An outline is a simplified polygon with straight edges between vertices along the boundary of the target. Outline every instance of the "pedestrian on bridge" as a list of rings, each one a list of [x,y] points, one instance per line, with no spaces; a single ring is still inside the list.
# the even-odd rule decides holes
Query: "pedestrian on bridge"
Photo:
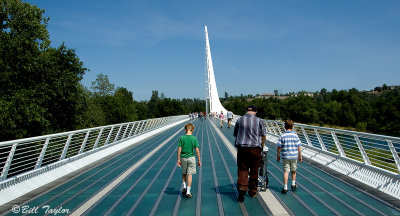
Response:
[[[183,186],[182,195],[188,198],[192,197],[191,189],[192,181],[192,175],[196,174],[196,161],[195,157],[194,152],[196,152],[198,159],[197,163],[199,167],[201,166],[200,153],[199,148],[199,144],[197,138],[192,134],[195,128],[193,124],[187,123],[184,128],[186,132],[186,135],[180,137],[178,146],[177,157],[177,166],[182,168],[182,181]]]
[[[238,199],[239,203],[244,201],[244,196],[248,190],[248,192],[250,197],[257,197],[258,173],[261,161],[261,152],[266,140],[266,132],[264,124],[260,118],[256,117],[257,107],[253,105],[247,106],[247,113],[238,119],[235,125],[234,131],[235,141],[235,145],[237,148],[237,158],[238,174],[237,187],[239,191]]]
[[[233,113],[230,111],[228,111],[227,114],[228,124],[228,128],[232,127],[231,126],[232,121],[233,117]]]
[[[291,188],[294,192],[297,188],[296,181],[297,159],[301,162],[302,161],[301,146],[301,142],[299,138],[293,130],[294,124],[292,120],[286,120],[285,125],[286,133],[282,134],[277,143],[278,148],[277,151],[277,162],[281,161],[280,160],[280,154],[282,154],[283,166],[284,174],[283,179],[284,183],[284,187],[280,193],[286,194],[288,190],[287,184],[288,180],[289,173],[291,170],[292,182]]]
[[[224,115],[222,110],[220,116],[219,114],[220,124],[221,128],[223,128]]]

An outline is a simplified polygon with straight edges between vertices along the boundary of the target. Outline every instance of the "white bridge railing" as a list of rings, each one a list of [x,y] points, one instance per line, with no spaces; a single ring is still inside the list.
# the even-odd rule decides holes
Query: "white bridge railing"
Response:
[[[42,136],[2,142],[0,142],[0,167],[1,171],[0,182],[0,190],[22,180],[26,179],[60,166],[73,160],[97,151],[101,149],[161,127],[168,124],[184,119],[187,116],[173,116],[139,121],[92,128]]]
[[[303,156],[326,166],[395,197],[400,199],[400,138],[380,135],[328,128],[301,124],[295,124],[294,129],[301,140],[303,144]],[[271,143],[276,143],[279,136],[285,132],[283,121],[264,120],[267,132],[267,138]]]

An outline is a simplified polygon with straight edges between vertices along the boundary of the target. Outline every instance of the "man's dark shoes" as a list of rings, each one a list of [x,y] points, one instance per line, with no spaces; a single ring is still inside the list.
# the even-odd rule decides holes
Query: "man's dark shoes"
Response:
[[[182,193],[183,196],[185,196],[187,192],[187,189],[185,188],[183,188]]]
[[[247,191],[241,190],[239,190],[238,200],[239,202],[243,202],[244,200],[244,196],[246,192]]]
[[[291,187],[294,192],[297,188],[297,183],[296,185],[292,185]]]
[[[190,192],[189,194],[186,194],[186,198],[191,198],[193,196]]]
[[[283,188],[281,192],[282,194],[286,194],[288,190]]]

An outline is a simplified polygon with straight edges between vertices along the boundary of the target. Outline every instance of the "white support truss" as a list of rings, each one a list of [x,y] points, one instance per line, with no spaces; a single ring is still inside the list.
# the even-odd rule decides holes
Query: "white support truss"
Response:
[[[206,95],[206,100],[209,99],[208,102],[209,102],[207,106],[211,109],[205,109],[212,113],[220,114],[222,110],[225,116],[226,116],[227,111],[222,105],[219,99],[215,78],[213,67],[213,65],[210,48],[208,35],[207,26],[205,26],[205,30],[206,50],[206,63],[207,79],[208,95]]]

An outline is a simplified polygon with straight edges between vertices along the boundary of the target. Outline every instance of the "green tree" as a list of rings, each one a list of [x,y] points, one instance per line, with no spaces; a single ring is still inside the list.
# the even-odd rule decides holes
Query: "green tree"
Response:
[[[136,106],[133,100],[133,93],[127,90],[126,88],[118,87],[114,94],[113,100],[111,100],[111,103],[109,109],[109,123],[112,124],[120,123],[125,122],[129,122],[137,120]]]
[[[382,89],[384,91],[388,90],[388,86],[385,84],[383,84]]]
[[[150,99],[150,100],[147,105],[148,109],[148,118],[152,118],[161,117],[159,109],[159,100],[160,102],[159,94],[158,90],[154,90],[152,91],[152,95]]]
[[[109,80],[108,75],[105,75],[101,73],[99,75],[98,73],[96,80],[92,82],[91,88],[93,92],[96,96],[106,96],[113,95],[115,90],[114,84],[111,84]]]
[[[0,139],[4,140],[34,136],[66,130],[70,130],[81,124],[80,117],[83,113],[84,93],[79,83],[86,69],[76,55],[74,50],[66,48],[63,43],[59,48],[51,48],[47,28],[48,18],[43,16],[44,10],[19,0],[1,0],[0,5],[0,104]]]

